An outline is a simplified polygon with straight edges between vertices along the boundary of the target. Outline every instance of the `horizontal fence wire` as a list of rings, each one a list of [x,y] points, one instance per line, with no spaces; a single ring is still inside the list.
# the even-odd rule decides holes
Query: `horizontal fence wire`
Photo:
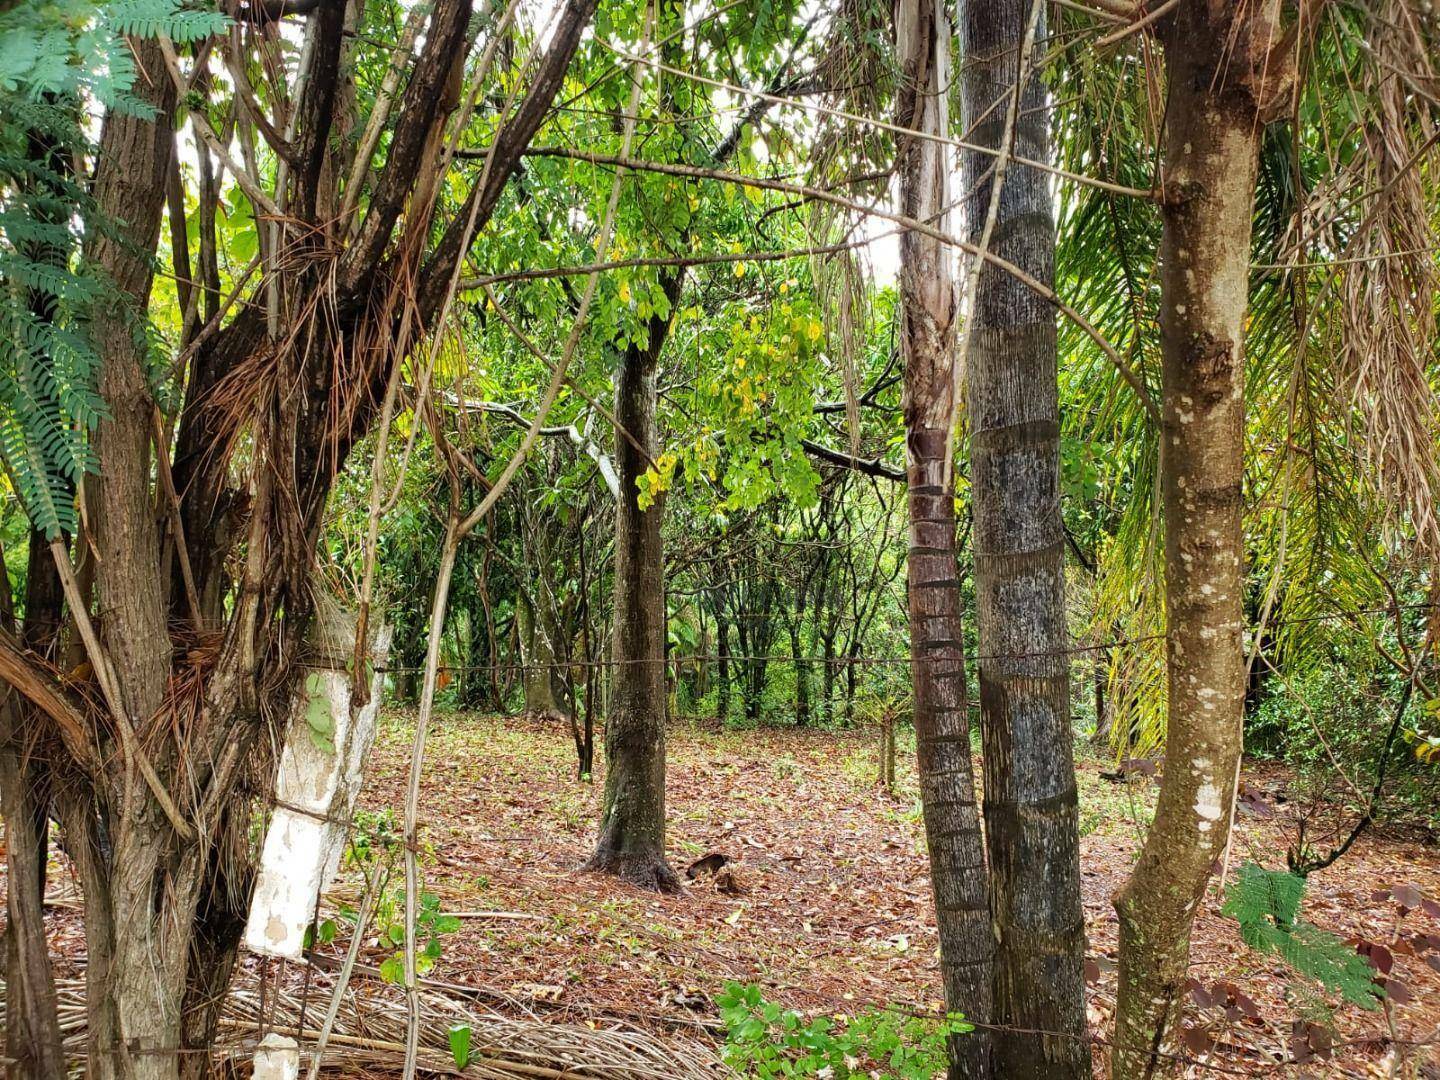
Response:
[[[917,664],[953,661],[954,657],[875,656],[768,654],[698,654],[686,653],[655,657],[607,658],[491,663],[441,664],[440,669],[451,673],[473,671],[513,673],[652,665],[677,666],[698,663],[740,663],[811,664],[827,667],[864,666],[912,666]],[[1077,644],[1063,649],[1008,653],[965,653],[963,659],[968,662],[1034,659],[1095,653],[1165,640],[1169,634],[1161,632],[1088,644]],[[1267,620],[1264,629],[1408,611],[1435,609],[1440,606],[1438,602],[1418,602],[1412,604],[1337,611],[1277,620]],[[374,672],[396,674],[423,673],[425,666],[381,665],[373,668]],[[329,669],[339,665],[309,661],[301,666]]]

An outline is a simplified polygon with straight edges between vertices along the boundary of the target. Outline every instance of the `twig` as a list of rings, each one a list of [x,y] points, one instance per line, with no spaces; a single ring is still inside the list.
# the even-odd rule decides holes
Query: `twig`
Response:
[[[1139,376],[1093,324],[1049,287],[1010,261],[925,222],[816,187],[692,165],[658,162],[555,146],[529,148],[525,156],[566,158],[594,164],[732,184],[805,196],[871,217],[891,222],[981,258],[1014,277],[1052,305],[1096,344],[1130,385],[1158,428],[1160,421],[1159,410]]]
[[[564,382],[564,376],[584,328],[599,281],[598,272],[588,276],[585,290],[569,337],[530,426],[507,466],[476,508],[463,520],[459,520],[458,491],[452,483],[452,503],[440,560],[431,611],[424,679],[412,750],[405,808],[405,896],[406,918],[404,952],[406,989],[409,1014],[403,1080],[413,1080],[418,1046],[419,1007],[416,980],[416,932],[419,870],[417,854],[419,793],[428,724],[433,708],[439,669],[440,650],[451,578],[460,542],[484,518],[525,460]],[[616,171],[596,246],[597,257],[603,259],[609,245],[622,186],[623,170]],[[642,81],[637,70],[634,75],[629,110],[633,117],[626,121],[622,138],[622,156],[628,156],[635,128],[633,114],[637,113]],[[454,294],[461,273],[458,259],[448,287],[441,322]],[[644,37],[648,43],[653,11],[647,8]],[[468,224],[473,225],[479,200],[473,206]]]
[[[1179,4],[1180,0],[1165,0],[1158,7],[1142,16],[1135,21],[1108,34],[1097,40],[1093,46],[1098,49],[1106,47],[1143,30],[1154,23]]]

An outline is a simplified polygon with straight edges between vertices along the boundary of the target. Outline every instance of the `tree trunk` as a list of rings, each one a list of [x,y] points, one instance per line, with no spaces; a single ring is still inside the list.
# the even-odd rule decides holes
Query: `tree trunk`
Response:
[[[798,618],[789,626],[792,660],[794,665],[796,717],[795,722],[797,726],[807,726],[811,721],[810,688],[808,669],[803,653],[803,644]]]
[[[13,1061],[7,1074],[42,1080],[59,1080],[66,1075],[57,1010],[57,1002],[43,914],[52,785],[48,750],[33,734],[46,729],[30,707],[12,694],[0,709],[0,810],[6,823],[7,888],[6,893],[5,974],[8,991],[5,1032],[6,1055]],[[63,609],[63,594],[58,573],[42,533],[30,531],[23,624],[17,628],[21,645],[54,662],[63,662],[56,654]],[[59,177],[72,174],[69,152],[47,137],[31,135],[29,156],[44,161],[48,170]],[[63,268],[72,257],[68,245],[33,245],[27,254],[36,261]],[[28,304],[37,321],[50,322],[55,316],[56,299],[45,292],[31,291]],[[64,195],[42,180],[43,195],[63,203]],[[15,629],[9,594],[5,596],[10,631]],[[61,213],[41,213],[52,225]]]
[[[527,715],[549,719],[564,719],[568,714],[556,689],[557,676],[556,657],[551,628],[543,610],[537,611],[535,600],[523,591],[517,594],[516,617],[518,621],[523,664],[522,685],[524,696],[524,710]]]
[[[1132,876],[1115,900],[1120,923],[1120,968],[1112,1074],[1118,1080],[1175,1073],[1175,1050],[1194,914],[1227,836],[1235,773],[1242,747],[1242,705],[1245,687],[1242,642],[1243,343],[1255,179],[1266,84],[1278,77],[1278,0],[1251,5],[1183,3],[1161,28],[1168,68],[1161,250],[1162,484],[1166,548],[1168,722],[1164,776],[1152,825]]]
[[[809,594],[810,578],[804,577],[796,590],[793,616],[789,624],[789,633],[796,686],[796,725],[807,726],[812,719],[810,671],[803,640],[806,605]]]
[[[722,725],[728,721],[730,705],[730,666],[729,655],[730,645],[729,624],[722,611],[717,608],[716,617],[717,649],[716,674],[716,718]]]
[[[149,39],[131,42],[141,69],[156,75],[137,83],[136,92],[153,104],[160,122],[111,111],[105,123],[94,183],[96,204],[122,222],[113,233],[96,231],[87,244],[87,257],[106,271],[119,301],[99,311],[93,333],[104,364],[99,388],[109,410],[93,438],[100,471],[88,480],[90,493],[101,510],[92,523],[97,558],[96,585],[101,634],[118,689],[120,706],[132,721],[143,724],[162,710],[172,664],[165,585],[158,566],[159,538],[150,490],[153,401],[133,320],[146,307],[153,279],[149,253],[156,242],[172,143],[168,121],[176,98],[158,45]],[[81,862],[86,904],[87,953],[91,992],[87,1000],[92,1038],[92,1069],[97,1076],[176,1077],[182,1006],[200,859],[196,844],[181,842],[151,791],[127,769],[106,777],[100,799],[107,832]],[[86,830],[72,819],[72,846],[86,847]]]
[[[913,232],[902,234],[900,282],[909,523],[908,596],[918,769],[929,850],[947,1008],[982,1024],[990,1020],[990,972],[992,945],[983,851],[970,750],[949,437],[954,418],[954,362],[956,298],[950,251],[933,239]],[[897,120],[899,127],[947,137],[946,96],[950,85],[949,30],[943,8],[934,0],[898,0],[895,20],[901,79]],[[920,221],[942,220],[949,202],[945,148],[934,140],[901,136],[897,140],[902,213]],[[951,1078],[981,1078],[989,1076],[989,1039],[983,1028],[951,1039]]]
[[[615,458],[621,493],[616,502],[613,654],[616,661],[611,706],[605,736],[607,769],[599,839],[585,868],[612,873],[643,887],[676,892],[680,881],[665,858],[665,722],[666,718],[664,562],[662,534],[663,492],[644,510],[638,504],[638,481],[658,452],[656,422],[656,370],[660,349],[627,348],[622,352],[616,377],[615,420],[617,428]],[[632,446],[628,433],[641,445]]]
[[[829,721],[834,719],[834,704],[837,666],[835,650],[835,636],[831,634],[822,635],[823,655],[823,666],[821,696],[825,716]]]
[[[1090,1077],[1083,974],[1084,930],[1078,849],[1078,812],[1070,722],[1068,642],[1059,482],[1059,436],[1055,313],[1047,301],[1009,274],[987,265],[979,273],[968,331],[967,375],[984,785],[984,813],[994,936],[993,1006],[995,1075],[1041,1079]],[[972,0],[962,6],[962,96],[966,131],[974,142],[1032,160],[1049,157],[1045,92],[1038,72],[1028,72],[1014,120],[1010,121],[1018,67],[1024,54],[1033,0]],[[1048,285],[1054,280],[1054,222],[1046,173],[1010,162],[1000,191],[991,234],[982,241],[991,205],[996,157],[970,151],[961,155],[969,236]],[[1042,13],[1030,42],[1045,37]],[[1013,145],[1002,146],[1013,122]]]

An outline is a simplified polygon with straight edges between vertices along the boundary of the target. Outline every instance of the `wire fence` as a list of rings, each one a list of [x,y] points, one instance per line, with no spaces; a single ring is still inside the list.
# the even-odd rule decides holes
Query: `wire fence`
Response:
[[[675,651],[662,656],[577,658],[548,661],[508,661],[490,663],[442,664],[443,669],[452,672],[479,671],[512,674],[517,673],[657,665],[670,666],[698,663],[796,663],[823,666],[895,666],[908,667],[941,659],[900,655],[883,656],[780,653],[698,653]],[[965,652],[961,658],[970,663],[1037,659],[1090,654],[1164,641],[1168,636],[1164,631],[1094,643],[1077,643],[1062,649],[988,653]],[[1440,606],[1436,601],[1355,609],[1343,609],[1311,615],[1267,620],[1263,628],[1268,631],[1286,626],[1311,624],[1407,611],[1433,610]],[[377,665],[373,671],[384,674],[417,674],[426,671],[423,665],[387,665]],[[331,669],[337,663],[306,661],[308,666]],[[1247,627],[1245,632],[1253,632],[1258,627]]]

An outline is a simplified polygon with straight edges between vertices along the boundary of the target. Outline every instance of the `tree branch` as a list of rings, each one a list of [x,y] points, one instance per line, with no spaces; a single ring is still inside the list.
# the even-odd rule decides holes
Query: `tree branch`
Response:
[[[65,746],[70,755],[83,770],[91,771],[97,762],[85,719],[55,688],[53,679],[43,672],[9,631],[0,629],[0,680],[17,691],[56,723]]]
[[[559,17],[548,50],[526,96],[510,119],[499,130],[492,162],[483,184],[473,187],[419,276],[418,308],[423,321],[428,324],[442,304],[453,269],[463,257],[467,231],[472,236],[488,222],[508,182],[551,107],[585,29],[593,15],[598,0],[569,0]],[[392,171],[387,167],[382,185]]]
[[[882,478],[896,482],[903,482],[907,479],[905,473],[888,465],[880,458],[863,459],[832,449],[810,439],[801,439],[801,444],[808,454],[828,463],[838,465],[866,475]]]

